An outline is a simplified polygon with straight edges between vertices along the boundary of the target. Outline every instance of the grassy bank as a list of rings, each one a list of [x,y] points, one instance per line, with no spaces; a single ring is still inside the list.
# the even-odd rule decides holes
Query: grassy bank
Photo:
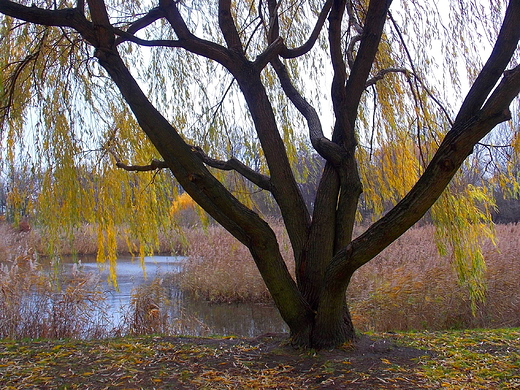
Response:
[[[120,338],[100,341],[0,341],[0,387],[9,390],[30,388],[75,389],[85,388],[94,389],[283,389],[297,388],[314,389],[441,389],[512,389],[520,387],[520,329],[487,330],[377,334],[362,338],[355,347],[347,345],[332,351],[300,351],[283,344],[284,335],[265,335],[256,339],[216,338],[212,339],[153,336]]]

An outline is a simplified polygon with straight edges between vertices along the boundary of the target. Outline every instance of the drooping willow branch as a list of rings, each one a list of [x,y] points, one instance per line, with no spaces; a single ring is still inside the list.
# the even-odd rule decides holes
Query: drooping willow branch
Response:
[[[453,126],[453,121],[450,116],[446,108],[442,104],[425,85],[422,80],[418,75],[418,72],[416,71],[412,57],[404,39],[400,29],[397,23],[389,10],[388,16],[395,30],[404,49],[409,62],[412,69],[412,73],[415,77],[415,81],[418,82],[428,95],[438,106],[444,114],[450,126]],[[419,90],[418,86],[415,87]]]

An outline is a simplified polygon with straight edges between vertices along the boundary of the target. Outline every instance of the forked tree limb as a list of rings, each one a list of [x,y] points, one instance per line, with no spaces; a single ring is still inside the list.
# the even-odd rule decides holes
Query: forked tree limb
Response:
[[[234,157],[226,161],[218,160],[210,157],[199,147],[196,146],[191,148],[199,158],[207,165],[216,169],[229,171],[233,170],[240,174],[254,184],[263,189],[268,191],[272,191],[272,185],[269,176],[260,173],[255,171]]]

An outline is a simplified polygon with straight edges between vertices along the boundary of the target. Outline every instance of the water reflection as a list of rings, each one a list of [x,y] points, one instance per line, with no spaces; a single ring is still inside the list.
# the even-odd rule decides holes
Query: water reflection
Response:
[[[233,304],[214,304],[199,300],[192,299],[186,296],[174,285],[171,278],[166,277],[170,274],[177,274],[182,277],[182,267],[183,257],[175,256],[156,256],[144,258],[144,264],[138,259],[127,257],[118,258],[116,271],[118,286],[117,290],[106,282],[109,274],[108,266],[96,263],[95,259],[87,257],[79,260],[65,259],[63,263],[65,272],[71,272],[74,267],[80,267],[83,271],[98,273],[104,282],[109,306],[112,313],[112,324],[107,324],[108,328],[121,321],[122,309],[129,305],[133,289],[138,286],[152,281],[155,277],[164,277],[164,284],[167,289],[170,302],[169,313],[172,320],[179,319],[184,312],[195,317],[209,329],[211,334],[228,336],[233,335],[247,337],[253,337],[264,333],[277,332],[286,332],[287,328],[276,309],[271,305],[247,303]],[[185,331],[196,336],[200,332],[200,328]]]

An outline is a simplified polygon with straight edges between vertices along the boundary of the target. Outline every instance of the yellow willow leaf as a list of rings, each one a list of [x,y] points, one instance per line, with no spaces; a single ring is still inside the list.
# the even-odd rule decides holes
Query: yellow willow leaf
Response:
[[[480,209],[482,202],[490,203],[494,202],[487,193],[486,189],[468,185],[463,191],[456,194],[445,192],[437,202],[432,209],[432,217],[435,222],[439,248],[442,254],[451,253],[454,268],[458,275],[460,284],[468,290],[471,300],[473,313],[475,312],[477,302],[483,300],[485,291],[484,276],[486,269],[485,261],[481,249],[481,240],[488,238],[494,242],[494,231],[490,213],[483,213]]]

